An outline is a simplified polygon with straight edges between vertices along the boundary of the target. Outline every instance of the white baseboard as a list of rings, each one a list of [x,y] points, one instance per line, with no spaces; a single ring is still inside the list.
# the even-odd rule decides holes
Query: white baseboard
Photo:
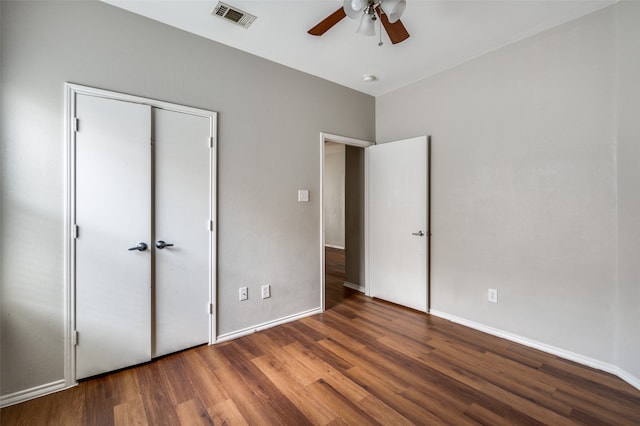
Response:
[[[323,313],[320,307],[305,311],[278,319],[249,327],[232,332],[219,335],[214,344],[235,339],[259,331],[307,317],[313,315]]]
[[[365,287],[360,285],[348,282],[344,281],[346,282],[343,282],[343,286],[360,292],[363,293],[365,293]]]
[[[9,394],[0,396],[0,407],[4,408],[5,407],[23,402],[32,399],[59,391],[76,386],[76,383],[69,386],[67,386],[66,380],[62,379],[56,381]]]
[[[560,348],[533,340],[479,323],[439,311],[431,309],[430,314],[468,327],[489,334],[530,347],[534,348],[553,355],[585,365],[597,369],[616,375],[626,382],[640,390],[640,380],[626,372],[617,366]]]
[[[640,390],[640,379],[630,374],[624,370],[618,367],[616,367],[617,372],[615,372],[611,373],[616,375],[628,383],[632,386]]]
[[[330,244],[325,244],[325,247],[337,249],[343,250],[346,248],[343,246],[336,245]]]

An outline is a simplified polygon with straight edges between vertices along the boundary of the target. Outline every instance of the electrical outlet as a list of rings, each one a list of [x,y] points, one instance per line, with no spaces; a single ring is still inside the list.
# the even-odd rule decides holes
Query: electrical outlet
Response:
[[[244,301],[248,299],[248,287],[242,287],[240,288],[239,289],[239,299],[240,301]]]
[[[262,297],[263,299],[268,298],[271,296],[270,291],[270,286],[268,283],[267,285],[263,285],[261,289],[262,291]]]
[[[498,303],[498,293],[497,289],[488,289],[488,301],[494,303]]]

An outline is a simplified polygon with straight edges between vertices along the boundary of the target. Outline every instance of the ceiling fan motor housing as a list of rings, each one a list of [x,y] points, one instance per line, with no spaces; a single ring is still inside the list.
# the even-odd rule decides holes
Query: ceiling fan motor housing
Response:
[[[352,19],[357,19],[359,16],[361,11],[366,14],[375,16],[375,9],[380,7],[387,16],[390,23],[393,23],[400,19],[406,8],[406,0],[344,0],[343,7],[346,14]]]

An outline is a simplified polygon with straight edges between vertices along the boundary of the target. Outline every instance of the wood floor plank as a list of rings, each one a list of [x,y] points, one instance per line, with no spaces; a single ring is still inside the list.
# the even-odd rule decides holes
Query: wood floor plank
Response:
[[[316,381],[322,377],[322,376],[312,369],[307,366],[303,361],[297,358],[283,348],[269,356],[276,359],[283,367],[287,374],[293,377],[303,386],[305,386]]]
[[[344,369],[343,364],[337,368],[328,364],[322,359],[308,352],[299,344],[286,345],[285,349],[309,369],[315,373],[318,377],[316,381],[323,380],[343,395],[347,395],[352,402],[357,403],[363,399],[369,397],[370,393],[365,389],[360,387],[347,377],[340,372]]]
[[[307,386],[308,391],[316,398],[320,400],[341,418],[347,424],[354,425],[363,424],[376,425],[381,424],[362,410],[356,405],[326,382],[322,379]]]
[[[114,399],[114,394],[112,391],[112,384],[114,380],[114,376],[103,376],[81,383],[80,386],[83,386],[85,403],[84,407],[82,423],[99,426],[102,425],[114,425],[113,408],[119,401]]]
[[[198,399],[190,399],[192,400],[184,401],[176,406],[176,410],[181,426],[214,426],[214,423],[209,414]]]
[[[192,381],[192,376],[187,374],[183,361],[183,353],[171,355],[158,360],[158,366],[161,373],[167,386],[167,394],[171,401],[172,405],[177,406],[186,401],[193,400],[198,397],[197,390]]]
[[[224,401],[220,402],[208,409],[208,412],[215,425],[237,425],[239,426],[248,425],[246,420],[238,408],[231,399],[229,399]]]
[[[161,363],[154,362],[135,369],[140,387],[141,394],[144,405],[148,423],[152,425],[176,425],[180,423],[176,412],[176,408],[171,399],[166,378],[161,369]],[[95,424],[90,421],[85,424]]]
[[[133,369],[126,369],[110,375],[109,379],[112,387],[114,388],[113,394],[115,398],[115,404],[119,402],[123,403],[138,399],[140,396],[140,387],[137,376]]]
[[[400,351],[410,357],[420,361],[426,361],[428,354],[434,350],[429,345],[423,344],[399,335],[385,335],[378,339],[377,342],[390,348],[390,349]]]
[[[463,416],[464,410],[468,409],[469,403],[455,404],[451,404],[449,399],[443,399],[439,393],[428,393],[413,387],[411,387],[402,392],[402,396],[415,403],[423,407],[439,419],[439,423],[452,424],[459,426],[468,426],[475,425],[478,423]]]
[[[383,425],[406,426],[413,425],[415,424],[382,401],[371,395],[359,401],[358,406],[369,415]]]
[[[379,399],[383,401],[398,413],[412,422],[418,424],[422,423],[427,424],[436,424],[441,421],[425,408],[418,404],[402,396],[402,392],[406,389],[398,389],[398,383],[391,384],[390,377],[376,374],[370,370],[366,370],[360,367],[354,367],[347,372],[350,378],[364,387]],[[391,386],[391,391],[388,390]]]
[[[330,337],[334,340],[342,343],[349,348],[355,351],[359,351],[365,349],[366,345],[360,342],[352,340],[338,329],[337,329],[317,320],[318,319],[314,317],[310,317],[302,320],[311,327],[321,331],[324,338]]]
[[[233,374],[228,376],[228,380],[223,380],[224,385],[229,384],[233,394],[238,395],[233,397],[234,402],[245,416],[245,412],[254,414],[253,418],[247,420],[252,424],[258,424],[266,422],[274,424],[282,424],[282,418],[299,425],[309,424],[309,421],[299,409],[279,391],[275,385],[248,359],[244,355],[237,345],[232,342],[221,348],[226,357],[231,361]],[[222,370],[215,374],[223,374]]]
[[[267,407],[263,406],[262,399],[255,397],[253,386],[249,387],[244,384],[242,379],[236,371],[232,369],[224,370],[217,370],[215,374],[219,377],[220,382],[230,396],[230,401],[241,416],[248,424],[272,423],[277,424],[277,419]],[[221,407],[228,408],[228,403]],[[225,415],[229,414],[225,412]]]
[[[201,349],[195,349],[192,356],[184,357],[184,375],[190,378],[191,383],[194,388],[194,393],[199,396],[205,407],[209,407],[221,402],[229,399],[229,395],[225,391],[224,387],[214,372],[215,368],[211,365],[203,355],[206,352]]]
[[[114,425],[119,426],[147,426],[148,424],[142,398],[139,396],[121,403],[113,407],[114,413]]]
[[[485,394],[490,395],[512,407],[516,407],[520,411],[525,411],[529,416],[543,424],[566,425],[572,425],[576,423],[564,416],[516,394],[490,383],[467,370],[462,370],[450,371],[452,364],[447,360],[440,358],[439,360],[433,353],[431,356],[433,361],[439,361],[433,363],[450,372],[452,376],[457,378],[477,390]]]
[[[571,406],[563,402],[553,398],[552,394],[556,389],[553,387],[531,379],[527,374],[523,376],[509,373],[509,370],[498,367],[493,363],[484,361],[482,357],[471,357],[466,354],[457,352],[454,348],[449,347],[445,350],[440,350],[448,360],[455,359],[457,365],[459,365],[466,371],[483,380],[486,386],[492,386],[503,389],[516,396],[534,402],[542,407],[549,409],[564,416],[568,416],[571,411]],[[435,351],[431,353],[435,355]]]
[[[620,397],[612,398],[616,392],[605,387],[600,387],[596,390],[593,383],[583,382],[576,384],[572,381],[568,381],[563,376],[567,373],[549,374],[542,369],[531,369],[510,360],[506,360],[496,354],[488,353],[484,356],[491,362],[502,366],[513,372],[516,375],[522,377],[526,376],[539,382],[543,382],[557,389],[554,393],[554,398],[560,401],[565,401],[570,404],[577,404],[584,405],[587,411],[593,410],[593,406],[599,406],[603,409],[605,404],[610,410],[616,413],[637,413],[639,408],[637,399],[632,396],[635,391],[637,395],[637,391],[619,379],[615,380],[622,382],[622,387],[626,390],[630,391],[630,398]],[[563,360],[565,362],[569,363],[569,361]]]
[[[554,393],[554,397],[563,402],[577,408],[573,408],[570,417],[576,417],[578,412],[582,413],[582,417],[591,417],[609,424],[623,425],[625,424],[636,425],[640,424],[636,422],[637,415],[640,408],[638,405],[632,406],[621,406],[619,403],[612,406],[609,402],[598,397],[593,397],[585,393],[574,391],[570,393],[563,390],[560,390]]]
[[[320,400],[310,393],[306,386],[312,383],[304,384],[297,380],[294,373],[286,368],[276,358],[265,356],[254,358],[252,361],[274,384],[286,397],[298,407],[313,424],[328,424],[339,417],[334,410],[324,405]]]
[[[477,404],[473,403],[464,413],[470,419],[474,421],[483,425],[501,426],[505,426],[513,424],[505,418]]]

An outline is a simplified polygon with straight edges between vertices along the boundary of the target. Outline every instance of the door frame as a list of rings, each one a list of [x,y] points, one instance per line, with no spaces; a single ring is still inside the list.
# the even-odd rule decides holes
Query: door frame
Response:
[[[65,111],[64,126],[66,146],[65,171],[64,278],[64,372],[65,388],[76,385],[75,332],[75,254],[76,224],[75,209],[75,168],[76,164],[75,149],[75,133],[77,128],[76,115],[76,95],[86,95],[146,105],[157,108],[208,118],[210,123],[210,174],[209,179],[210,189],[209,218],[209,325],[209,344],[213,344],[217,337],[217,171],[217,113],[213,111],[190,107],[143,97],[100,89],[67,82],[64,86],[65,94]]]
[[[322,132],[320,134],[320,177],[319,190],[320,230],[320,281],[321,285],[320,290],[320,308],[323,313],[325,310],[325,268],[324,207],[323,188],[324,170],[325,148],[325,142],[331,142],[358,147],[365,148],[376,144],[374,142]],[[365,288],[365,293],[368,294],[367,276],[368,268],[368,211],[367,207],[368,199],[368,167],[365,160],[365,175],[364,196],[365,204],[364,219],[365,223],[364,250],[362,254],[365,259],[365,271],[363,283]]]

